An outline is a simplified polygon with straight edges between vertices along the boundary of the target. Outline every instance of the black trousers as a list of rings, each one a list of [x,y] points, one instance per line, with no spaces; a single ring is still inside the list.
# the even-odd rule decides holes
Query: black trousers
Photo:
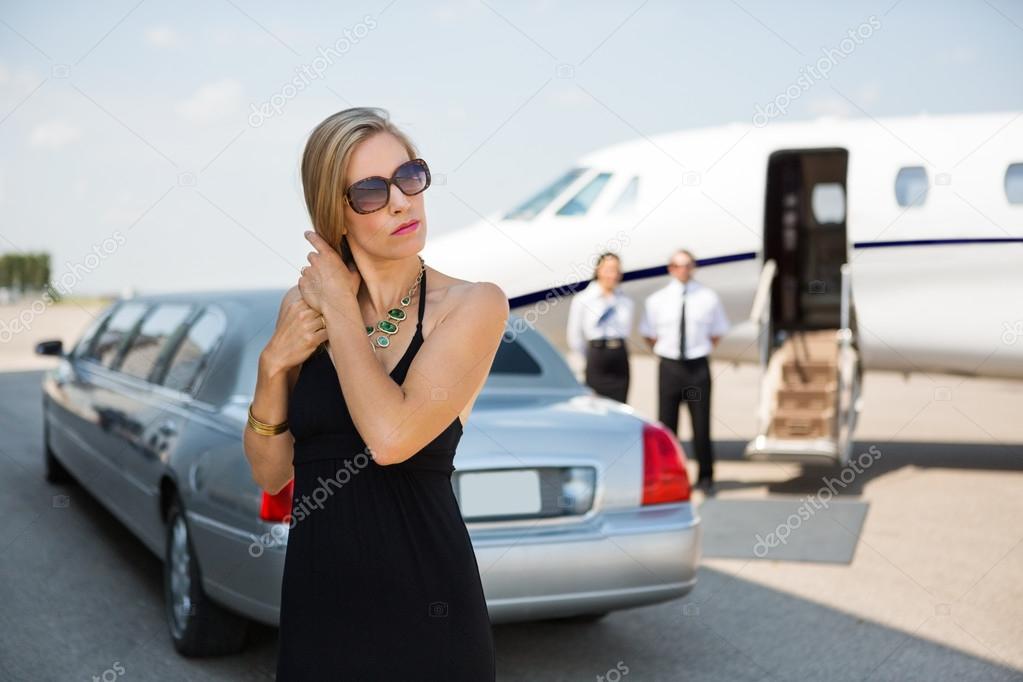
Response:
[[[673,432],[677,434],[680,403],[684,402],[688,407],[693,431],[692,446],[699,464],[699,479],[713,480],[714,457],[710,432],[711,375],[708,358],[704,356],[700,358],[677,360],[660,357],[658,383],[659,400],[658,404],[659,420]]]
[[[622,402],[626,402],[630,380],[630,369],[627,348],[623,345],[616,348],[600,348],[588,346],[586,352],[585,383],[592,388],[600,395]]]

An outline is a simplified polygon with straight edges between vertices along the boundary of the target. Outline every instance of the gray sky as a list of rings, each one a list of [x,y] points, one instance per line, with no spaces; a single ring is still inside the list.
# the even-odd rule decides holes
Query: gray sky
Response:
[[[795,121],[826,114],[854,117],[1023,110],[1023,3],[1004,0],[941,3],[910,0],[853,3],[801,2],[419,2],[272,3],[236,0],[172,3],[132,0],[120,3],[0,3],[0,252],[46,250],[53,255],[54,278],[65,281],[72,293],[118,292],[128,285],[141,291],[293,285],[309,248],[301,233],[310,226],[301,196],[298,162],[309,130],[331,113],[350,106],[383,106],[416,141],[438,179],[426,195],[431,235],[467,224],[481,214],[511,206],[560,173],[577,157],[600,147],[645,135],[738,121],[748,123],[831,49],[831,72],[812,81],[778,120]],[[849,31],[870,37],[849,41]]]

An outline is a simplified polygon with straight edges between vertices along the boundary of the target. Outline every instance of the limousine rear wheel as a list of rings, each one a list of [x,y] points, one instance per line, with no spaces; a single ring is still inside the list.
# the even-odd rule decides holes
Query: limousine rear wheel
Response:
[[[236,653],[244,647],[248,621],[213,602],[205,593],[202,586],[198,562],[191,543],[182,505],[176,498],[170,505],[167,516],[167,531],[164,570],[165,611],[172,640],[177,651],[186,656],[206,656]]]

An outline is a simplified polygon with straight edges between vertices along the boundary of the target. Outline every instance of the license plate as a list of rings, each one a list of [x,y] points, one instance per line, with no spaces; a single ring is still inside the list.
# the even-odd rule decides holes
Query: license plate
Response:
[[[535,470],[513,470],[515,471],[466,472],[459,475],[459,502],[463,516],[470,517],[517,515],[539,513],[542,508],[540,490],[539,473]]]

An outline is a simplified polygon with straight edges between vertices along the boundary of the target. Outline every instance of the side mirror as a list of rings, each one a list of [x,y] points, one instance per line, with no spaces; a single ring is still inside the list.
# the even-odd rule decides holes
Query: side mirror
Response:
[[[62,340],[59,339],[53,340],[42,341],[36,344],[35,351],[36,355],[41,355],[62,356],[63,354]]]

